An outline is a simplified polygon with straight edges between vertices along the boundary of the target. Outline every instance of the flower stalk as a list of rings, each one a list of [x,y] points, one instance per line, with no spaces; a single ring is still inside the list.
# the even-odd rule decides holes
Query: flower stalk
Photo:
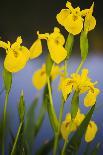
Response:
[[[2,145],[2,155],[6,154],[5,153],[5,135],[6,121],[6,117],[7,107],[8,101],[9,93],[6,93],[5,96],[4,108],[3,119],[3,132]]]
[[[18,129],[16,137],[14,143],[11,153],[11,155],[14,155],[17,143],[19,136],[22,126],[23,122],[21,122]]]

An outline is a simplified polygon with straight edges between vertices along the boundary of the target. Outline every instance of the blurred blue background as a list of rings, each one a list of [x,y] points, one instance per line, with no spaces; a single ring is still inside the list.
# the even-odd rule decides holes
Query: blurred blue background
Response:
[[[55,1],[55,0],[50,1],[46,0],[42,1],[43,0],[25,1],[14,1],[1,1],[0,10],[1,19],[0,20],[0,36],[2,40],[14,42],[16,40],[17,36],[21,35],[23,39],[23,44],[29,48],[36,38],[36,32],[38,29],[41,33],[54,31],[52,30],[55,25],[60,27],[62,32],[66,38],[68,33],[56,22],[56,14],[63,8],[65,8],[66,1],[59,0]],[[102,13],[102,9],[101,5],[102,4],[95,0],[95,7],[94,14],[97,20],[97,24],[96,29],[89,33],[89,40],[90,46],[88,59],[86,61],[83,67],[88,68],[89,70],[89,75],[94,81],[98,81],[98,87],[100,88],[101,92],[98,98],[97,103],[96,110],[93,116],[93,120],[95,120],[98,125],[99,131],[95,139],[91,144],[91,148],[98,142],[102,143],[101,144],[99,152],[99,155],[102,155],[103,149],[103,95],[102,97],[103,89],[103,49],[103,33],[102,29],[103,25],[103,21],[101,17]],[[44,45],[44,54],[37,59],[30,61],[24,69],[17,73],[13,75],[13,83],[9,99],[8,108],[7,107],[8,113],[8,118],[10,121],[10,126],[12,129],[14,134],[16,134],[18,127],[18,122],[19,122],[18,118],[17,107],[20,95],[21,88],[24,90],[26,104],[27,110],[30,105],[35,97],[38,96],[41,98],[41,94],[43,93],[43,89],[39,92],[33,87],[32,82],[32,76],[36,69],[40,68],[42,64],[43,64],[45,60],[45,56],[47,52]],[[51,130],[50,125],[47,114],[42,127],[38,136],[37,135],[36,145],[34,149],[39,147],[45,140],[49,140],[53,135],[52,128]],[[80,61],[79,37],[80,36],[76,36],[73,50],[73,54],[69,62],[68,72],[71,73],[75,71]],[[55,102],[55,107],[58,115],[60,104],[60,92],[57,92],[57,88],[59,80],[58,77],[53,83],[53,99]],[[79,1],[72,0],[74,7],[79,5],[82,9],[90,6],[93,1],[85,0],[77,0]],[[3,62],[5,55],[4,50],[0,49],[0,91],[3,87],[2,77],[1,77]],[[4,91],[0,97],[0,117],[2,116],[4,101],[4,96],[5,94]],[[69,101],[65,105],[64,115],[63,118],[65,118],[65,114],[69,111]],[[89,109],[84,107],[82,97],[81,99],[81,108],[84,113]],[[87,144],[83,141],[80,151],[80,155],[81,155],[86,145]],[[40,106],[39,104],[36,113],[37,113]],[[6,147],[8,150],[8,142]],[[41,104],[41,99],[39,100],[40,104]],[[8,141],[11,139],[8,137]]]

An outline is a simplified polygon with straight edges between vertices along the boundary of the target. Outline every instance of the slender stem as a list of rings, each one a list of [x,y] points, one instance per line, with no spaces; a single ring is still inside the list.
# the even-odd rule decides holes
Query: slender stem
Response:
[[[49,76],[48,78],[47,76],[48,89],[49,93],[49,97],[50,103],[48,109],[49,118],[54,131],[55,133],[57,131],[58,125],[58,121],[56,113],[53,102],[52,93],[50,82]]]
[[[84,63],[84,60],[82,60],[78,67],[76,71],[76,73],[78,73],[82,67]]]
[[[59,121],[57,133],[55,135],[54,147],[53,151],[53,155],[56,155],[58,144],[60,132],[61,125],[62,121],[62,117],[64,108],[64,99],[62,99],[61,107],[60,108]]]
[[[13,155],[16,147],[19,136],[21,130],[22,124],[22,122],[21,122],[18,129],[16,137],[14,143],[11,153],[11,155]]]
[[[5,134],[6,120],[6,114],[8,101],[9,93],[6,93],[5,98],[4,107],[3,120],[3,132],[2,145],[2,155],[6,154],[4,153],[5,151],[4,146],[5,148]]]
[[[66,77],[68,73],[67,69],[68,67],[67,61],[66,59],[64,62],[64,73]]]
[[[50,100],[50,104],[53,105],[53,101],[51,88],[49,76],[47,79],[48,86],[49,96]]]
[[[65,140],[63,147],[61,154],[61,155],[65,155],[65,150],[68,142],[68,138],[67,140]]]

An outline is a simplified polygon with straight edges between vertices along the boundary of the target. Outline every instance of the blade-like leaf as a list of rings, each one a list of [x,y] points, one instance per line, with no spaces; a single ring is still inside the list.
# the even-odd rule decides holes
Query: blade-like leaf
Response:
[[[37,135],[42,125],[43,121],[45,117],[45,115],[47,108],[48,101],[47,90],[47,85],[44,90],[43,99],[42,105],[40,109],[39,115],[35,125],[35,137]]]
[[[4,68],[3,70],[2,77],[3,75],[4,86],[6,93],[9,93],[11,88],[12,82],[12,73],[11,73]]]
[[[51,126],[55,132],[57,132],[58,126],[58,121],[55,109],[53,103],[51,105],[50,100],[51,100],[50,97],[52,98],[50,92],[51,94],[50,90],[49,86],[50,87],[49,85],[51,84],[49,82],[47,89],[48,99],[47,110],[49,118],[51,125]]]
[[[88,42],[87,33],[84,31],[82,31],[80,37],[80,42],[81,56],[82,60],[85,61],[87,57],[88,53]]]
[[[88,124],[91,118],[95,108],[95,105],[93,106],[92,107],[85,117],[85,118],[82,122],[80,126],[78,127],[77,131],[76,131],[67,145],[66,150],[66,154],[74,154],[72,153],[77,152],[79,147],[81,143],[81,140],[83,136],[86,131]]]
[[[66,41],[65,48],[67,51],[67,57],[69,58],[71,56],[73,44],[74,42],[74,36],[71,34],[69,34]]]
[[[20,101],[19,102],[18,106],[18,110],[20,121],[21,122],[25,121],[24,120],[25,110],[25,104],[23,91],[21,91]]]
[[[26,118],[24,130],[24,136],[26,143],[30,144],[31,145],[34,140],[35,128],[34,129],[35,125],[35,110],[37,106],[38,102],[38,98],[35,98],[33,102],[30,106],[26,116]]]
[[[47,76],[50,76],[51,71],[53,64],[53,62],[50,56],[50,54],[48,54],[46,61],[46,72]]]
[[[71,107],[71,116],[73,120],[75,118],[78,111],[79,101],[79,91],[75,91],[73,97],[72,96]]]

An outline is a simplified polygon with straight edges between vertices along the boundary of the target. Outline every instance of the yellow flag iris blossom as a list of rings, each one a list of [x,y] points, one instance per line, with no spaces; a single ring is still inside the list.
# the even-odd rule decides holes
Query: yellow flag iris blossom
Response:
[[[68,138],[68,134],[70,134],[72,132],[76,131],[78,128],[80,124],[81,124],[85,117],[86,116],[79,111],[81,110],[78,110],[78,112],[74,120],[71,121],[73,121],[72,124],[71,128],[70,129],[71,118],[71,114],[69,113],[67,114],[65,119],[62,123],[61,128],[61,133],[64,140],[66,140]],[[94,121],[90,121],[87,128],[85,135],[85,141],[88,142],[92,141],[94,139],[98,129],[96,123]]]
[[[36,89],[40,90],[46,85],[47,81],[46,69],[46,65],[44,63],[41,68],[34,73],[32,80],[33,84],[36,88]],[[50,74],[51,80],[53,80],[59,75],[63,72],[61,71],[65,68],[63,67],[64,66],[60,67],[56,65],[53,65],[51,72],[51,76]]]
[[[58,22],[70,33],[74,35],[80,34],[79,33],[82,31],[83,27],[84,24],[85,29],[89,31],[93,29],[94,28],[96,24],[96,20],[95,19],[92,15],[93,11],[93,8],[94,4],[92,5],[90,9],[87,9],[80,11],[80,8],[79,7],[73,8],[70,2],[67,2],[66,5],[67,9],[62,9],[58,15],[57,13],[57,18],[56,16]]]
[[[37,32],[38,38],[31,47],[30,50],[30,58],[32,59],[38,57],[40,54],[41,56],[42,51],[42,47],[41,40],[43,39],[47,40],[47,44],[50,54],[51,58],[54,62],[58,64],[62,62],[66,57],[67,56],[67,52],[65,48],[63,46],[65,42],[65,38],[64,37],[60,32],[59,28],[55,27],[54,30],[54,32],[49,34],[50,33],[40,34],[38,33],[40,32]]]
[[[22,39],[21,37],[18,37],[16,41],[16,42],[11,45],[10,42],[6,43],[2,41],[0,41],[0,47],[4,48],[6,51],[6,57],[4,61],[4,67],[10,72],[17,72],[24,68],[26,64],[29,59],[29,54],[30,54],[28,49],[26,47],[22,46],[21,47]]]
[[[60,85],[61,91],[62,89],[63,96],[66,102],[66,100],[68,95],[73,91],[79,91],[79,94],[87,93],[87,94],[84,99],[84,105],[87,107],[94,105],[96,101],[96,98],[100,92],[101,91],[97,88],[95,88],[95,84],[96,86],[97,82],[91,82],[91,80],[88,76],[88,69],[83,69],[81,75],[77,73],[73,73],[69,78],[65,78],[64,81],[63,79]]]

